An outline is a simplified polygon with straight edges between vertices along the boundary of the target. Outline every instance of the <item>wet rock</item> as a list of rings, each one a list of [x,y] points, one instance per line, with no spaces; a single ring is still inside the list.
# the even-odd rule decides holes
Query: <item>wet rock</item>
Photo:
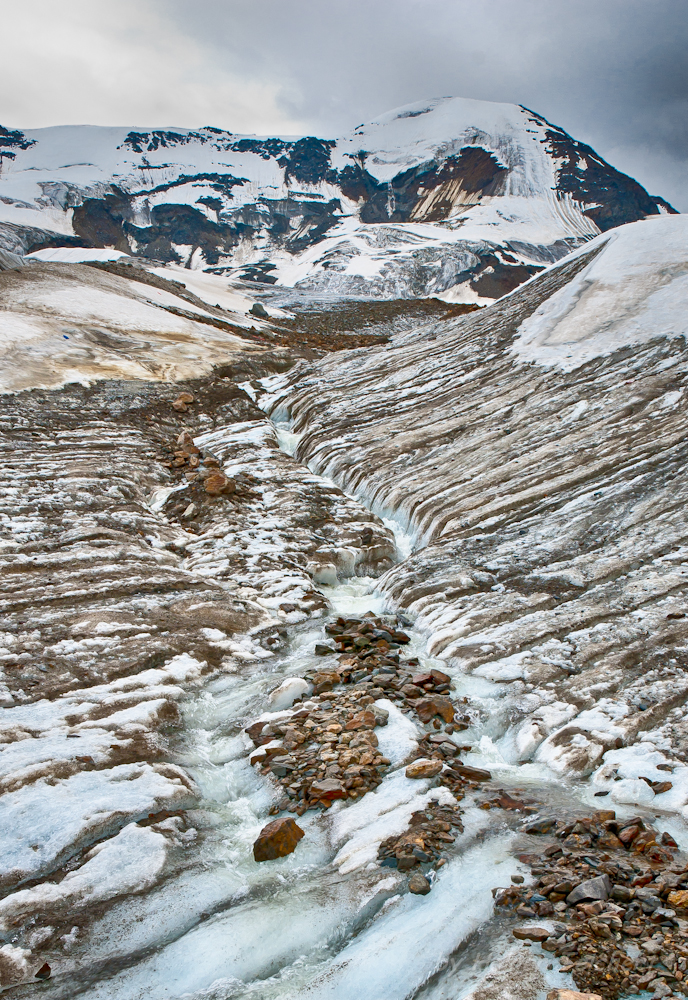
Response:
[[[556,988],[547,993],[547,1000],[602,1000],[602,997],[596,993],[586,993],[560,988]]]
[[[46,980],[50,978],[51,974],[51,969],[50,965],[46,961],[41,967],[35,974],[35,978],[41,980]]]
[[[512,929],[513,936],[519,940],[530,940],[538,942],[542,942],[546,940],[550,937],[550,931],[544,928],[538,927],[525,926]]]
[[[291,817],[283,817],[268,824],[262,829],[260,834],[253,846],[254,859],[258,862],[274,859],[288,855],[294,851],[298,843],[304,836],[304,832]]]
[[[421,873],[417,872],[409,879],[408,886],[410,892],[414,894],[419,894],[423,895],[428,894],[431,890],[431,883]]]
[[[416,712],[422,723],[430,722],[435,716],[439,716],[443,719],[445,723],[451,723],[455,715],[455,711],[450,699],[441,695],[434,695],[430,697],[419,699],[414,706]]]
[[[612,890],[612,884],[608,875],[601,875],[594,878],[582,882],[572,890],[566,898],[566,902],[572,906],[580,902],[591,900],[607,900]]]
[[[316,643],[314,649],[315,655],[322,656],[330,655],[335,653],[334,648],[320,643]]]
[[[474,782],[479,782],[491,780],[492,776],[490,771],[474,767],[457,762],[451,765],[451,770],[455,772],[461,777]]]
[[[416,779],[433,777],[440,773],[443,769],[443,762],[422,758],[413,761],[406,769],[405,772],[406,777]]]
[[[556,820],[550,819],[542,819],[529,824],[525,828],[525,832],[532,834],[547,834],[556,824]]]
[[[344,786],[341,781],[335,778],[326,778],[313,782],[310,789],[311,795],[318,798],[328,800],[334,800],[346,797],[346,791]]]

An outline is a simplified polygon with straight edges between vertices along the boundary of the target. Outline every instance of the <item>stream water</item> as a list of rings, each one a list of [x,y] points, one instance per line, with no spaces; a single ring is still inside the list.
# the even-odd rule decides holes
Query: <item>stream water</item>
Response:
[[[509,922],[493,914],[491,888],[508,885],[512,874],[529,872],[514,858],[520,844],[533,850],[535,840],[519,832],[523,819],[499,810],[483,811],[468,798],[463,801],[465,831],[450,848],[427,897],[408,894],[404,876],[374,861],[375,845],[426,799],[432,783],[405,779],[400,765],[410,720],[378,730],[382,748],[395,762],[378,789],[354,803],[336,803],[326,813],[308,812],[298,820],[306,835],[293,854],[264,865],[253,862],[252,844],[268,817],[275,793],[268,781],[248,764],[249,743],[242,728],[270,708],[269,694],[284,681],[322,663],[313,653],[314,643],[323,639],[323,617],[291,627],[287,647],[268,658],[245,662],[234,672],[215,678],[187,701],[172,760],[190,772],[201,790],[202,802],[188,817],[195,830],[181,835],[173,874],[155,891],[117,903],[96,925],[80,990],[53,994],[88,997],[92,1000],[159,1000],[180,997],[227,999],[231,998],[369,1000],[459,1000],[469,994],[489,967],[515,949]],[[583,783],[565,782],[542,765],[516,762],[509,733],[512,711],[509,686],[459,672],[427,655],[423,636],[407,626],[412,642],[403,655],[417,656],[424,670],[436,665],[453,676],[455,699],[467,698],[473,723],[459,738],[473,749],[463,760],[490,769],[497,784],[546,804],[548,814],[597,802]],[[352,578],[322,589],[334,614],[391,613],[370,578]],[[547,984],[575,988],[571,976],[560,974],[550,957],[534,944],[529,951]],[[413,549],[413,538],[389,517],[401,560]],[[341,864],[342,844],[360,847],[365,862],[351,869]],[[282,448],[292,454],[297,440],[287,426],[276,427]]]

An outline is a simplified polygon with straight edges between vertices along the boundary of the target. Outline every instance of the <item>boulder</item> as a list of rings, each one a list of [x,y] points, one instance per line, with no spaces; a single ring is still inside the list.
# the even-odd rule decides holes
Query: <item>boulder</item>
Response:
[[[460,776],[468,780],[476,782],[491,780],[492,776],[490,771],[474,767],[457,762],[451,765],[451,770]]]
[[[361,729],[371,729],[375,727],[376,723],[376,716],[374,712],[370,710],[364,710],[364,711],[353,717],[344,727],[346,731],[353,731]]]
[[[443,769],[443,762],[425,758],[421,758],[414,761],[406,768],[405,773],[406,777],[414,779],[427,778],[433,777],[440,773]]]
[[[235,482],[227,477],[218,470],[213,472],[204,479],[204,490],[211,496],[218,496],[222,494],[230,494],[235,492],[236,486]]]
[[[427,878],[418,872],[413,875],[409,880],[408,885],[409,891],[414,894],[428,894],[431,890],[431,885]]]
[[[331,671],[323,670],[318,672],[312,677],[313,693],[316,694],[324,693],[331,690],[335,685],[339,683],[341,679],[339,675],[336,671]]]
[[[263,828],[253,846],[254,859],[258,862],[274,859],[288,855],[294,851],[299,841],[304,836],[304,832],[291,817],[285,817],[272,821]]]
[[[599,900],[607,900],[612,890],[612,884],[608,875],[604,874],[582,882],[571,891],[566,898],[567,905],[575,905],[580,902]]]

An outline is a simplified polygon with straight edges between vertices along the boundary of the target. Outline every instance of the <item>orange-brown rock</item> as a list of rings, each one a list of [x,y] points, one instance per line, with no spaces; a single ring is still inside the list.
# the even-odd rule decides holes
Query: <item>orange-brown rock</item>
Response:
[[[525,926],[512,929],[513,936],[519,940],[530,940],[538,942],[544,941],[549,937],[551,932],[542,927],[535,927]]]
[[[442,771],[443,767],[443,762],[425,758],[421,758],[414,761],[406,768],[405,773],[406,777],[416,779],[434,777]]]
[[[454,708],[449,698],[439,695],[432,695],[428,697],[420,699],[414,704],[414,708],[418,716],[423,723],[430,722],[437,714],[447,723],[452,723],[455,714]]]
[[[291,817],[284,817],[273,821],[263,828],[253,846],[254,859],[258,862],[274,859],[288,855],[294,851],[298,843],[304,836],[304,832]]]
[[[187,392],[182,392],[171,404],[174,409],[179,412],[186,412],[188,403],[193,403],[194,399],[193,395]]]
[[[341,678],[336,671],[319,671],[312,677],[313,691],[314,694],[319,694],[327,691],[332,690],[333,686],[339,683]]]
[[[312,782],[310,789],[310,797],[328,800],[332,800],[346,797],[346,791],[341,781],[333,778],[324,778],[326,779]]]
[[[603,1000],[599,994],[593,993],[580,992],[573,990],[560,988],[556,988],[547,993],[547,1000]]]
[[[235,484],[233,480],[229,479],[222,473],[218,471],[213,471],[204,481],[204,488],[207,493],[212,496],[218,496],[222,494],[230,494],[235,492]]]
[[[344,728],[348,731],[353,731],[368,728],[374,728],[376,721],[374,713],[368,709],[357,715],[348,722]]]
[[[676,890],[669,893],[668,900],[669,905],[680,908],[688,908],[688,890]]]

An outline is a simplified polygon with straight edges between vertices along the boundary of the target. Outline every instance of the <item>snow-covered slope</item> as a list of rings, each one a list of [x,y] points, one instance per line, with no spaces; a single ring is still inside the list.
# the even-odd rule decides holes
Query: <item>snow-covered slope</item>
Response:
[[[537,270],[601,231],[671,209],[581,144],[534,113],[515,105],[444,98],[396,109],[340,138],[238,136],[219,129],[139,129],[68,126],[23,132],[0,129],[0,245],[9,250],[29,251],[52,245],[109,247],[153,259],[221,269],[268,286],[296,288],[303,294],[390,298],[441,294],[460,301],[488,301],[512,289]]]

